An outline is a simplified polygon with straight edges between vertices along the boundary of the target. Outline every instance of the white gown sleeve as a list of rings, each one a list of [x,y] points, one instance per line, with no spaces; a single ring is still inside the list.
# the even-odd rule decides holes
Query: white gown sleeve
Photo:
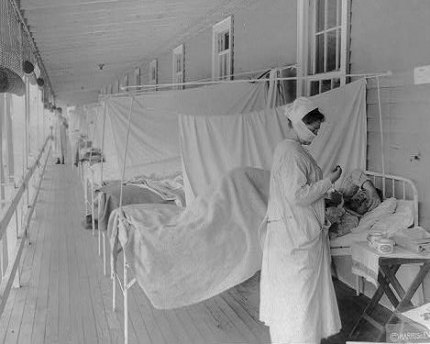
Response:
[[[287,154],[283,163],[280,169],[280,173],[279,177],[282,178],[281,185],[284,185],[284,194],[290,203],[302,206],[307,206],[312,204],[325,196],[325,195],[332,185],[331,181],[327,178],[311,183],[307,178],[309,171],[313,167],[299,154]]]

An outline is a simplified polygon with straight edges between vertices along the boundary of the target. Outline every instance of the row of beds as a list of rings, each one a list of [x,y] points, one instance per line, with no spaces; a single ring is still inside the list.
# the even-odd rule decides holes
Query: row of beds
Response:
[[[94,163],[89,159],[82,159],[79,163],[79,171],[85,192],[85,202],[86,214],[91,214],[93,235],[98,231],[98,254],[103,257],[103,271],[106,276],[108,272],[107,255],[107,241],[114,242],[120,242],[118,236],[121,236],[121,230],[108,230],[108,219],[118,206],[120,201],[120,183],[116,174],[109,169],[109,165],[100,161]],[[394,198],[402,203],[402,208],[406,205],[411,220],[408,227],[418,226],[418,197],[417,190],[413,182],[405,178],[391,175],[384,175],[366,170],[367,175],[374,185],[382,191],[383,199]],[[170,206],[185,206],[183,194],[183,190],[177,190],[179,197],[166,199],[147,188],[143,188],[135,183],[123,184],[122,197],[122,211],[127,211],[127,204],[166,204]],[[128,300],[127,296],[128,290],[136,281],[135,272],[129,263],[124,249],[122,276],[117,272],[115,266],[117,253],[111,248],[110,252],[111,268],[110,274],[113,282],[113,307],[116,308],[117,282],[123,294],[124,306],[124,326],[125,342],[128,342]],[[351,256],[351,243],[358,241],[365,241],[368,234],[367,230],[355,234],[353,229],[349,234],[331,239],[330,246],[332,256]],[[121,216],[121,221],[116,221],[114,226],[120,226],[122,221],[126,221],[128,226],[133,226],[133,221],[129,221],[126,216]],[[356,286],[363,283],[357,279]],[[387,228],[388,233],[392,228]]]
[[[107,275],[107,231],[109,218],[112,212],[119,207],[120,201],[123,206],[133,204],[167,204],[176,205],[181,207],[185,207],[185,195],[182,186],[182,176],[178,173],[172,173],[169,177],[155,178],[157,177],[137,176],[123,183],[121,191],[121,181],[117,171],[106,161],[104,157],[100,158],[100,150],[96,149],[92,150],[86,147],[79,153],[78,171],[83,185],[84,192],[85,214],[85,221],[87,225],[90,218],[90,227],[93,235],[95,236],[97,230],[98,242],[98,253],[103,259],[103,269],[104,275]],[[162,189],[170,191],[167,194]]]

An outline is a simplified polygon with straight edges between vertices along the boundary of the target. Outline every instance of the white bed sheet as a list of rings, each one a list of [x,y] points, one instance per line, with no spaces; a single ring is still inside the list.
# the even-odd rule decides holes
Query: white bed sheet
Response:
[[[122,208],[127,223],[117,222],[121,218],[119,209],[114,210],[109,218],[108,229],[112,250],[112,269],[114,272],[116,257],[119,249],[123,248],[139,284],[155,307],[161,309],[175,308],[202,301],[220,293],[252,277],[261,267],[262,251],[258,229],[266,213],[270,175],[268,171],[251,168],[240,168],[232,171],[195,200],[185,209],[173,205],[151,204],[143,204],[129,205]]]
[[[368,231],[364,231],[366,232],[354,233],[350,233],[343,236],[337,237],[333,239],[330,240],[330,248],[349,248],[353,242],[364,241],[367,239]]]
[[[393,213],[387,213],[387,206],[393,199],[394,198],[387,199],[366,218],[365,221],[360,221],[359,226],[363,227],[356,233],[354,228],[352,232],[343,236],[337,237],[330,240],[330,246],[332,249],[339,248],[349,248],[353,242],[366,241],[369,233],[377,231],[383,233],[387,236],[390,237],[400,230],[412,226],[414,221],[413,217],[414,211],[413,209],[414,205],[413,201],[403,200],[395,200],[396,206]],[[363,230],[367,225],[369,228]],[[363,222],[367,222],[364,225]]]

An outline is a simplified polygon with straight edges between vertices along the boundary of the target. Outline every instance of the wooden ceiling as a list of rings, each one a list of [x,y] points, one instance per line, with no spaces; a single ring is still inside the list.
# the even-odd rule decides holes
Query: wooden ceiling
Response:
[[[20,0],[19,5],[45,66],[58,103],[73,105],[96,102],[100,89],[137,67],[150,61],[161,53],[167,51],[182,43],[200,31],[205,29],[249,3],[247,0]],[[103,69],[98,68],[103,63]]]

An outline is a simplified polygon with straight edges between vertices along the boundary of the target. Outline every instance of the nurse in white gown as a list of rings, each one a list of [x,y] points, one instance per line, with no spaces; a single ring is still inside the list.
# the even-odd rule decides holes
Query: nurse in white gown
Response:
[[[286,343],[319,344],[321,339],[340,332],[341,325],[335,293],[331,277],[328,235],[325,225],[324,196],[341,174],[341,170],[339,166],[326,178],[322,178],[322,172],[313,158],[302,145],[309,145],[318,132],[324,117],[310,100],[305,98],[298,98],[286,112],[292,128],[291,137],[281,142],[275,150],[271,174],[269,199],[267,217],[267,230],[264,243],[260,293],[260,319],[269,326],[272,343]]]

